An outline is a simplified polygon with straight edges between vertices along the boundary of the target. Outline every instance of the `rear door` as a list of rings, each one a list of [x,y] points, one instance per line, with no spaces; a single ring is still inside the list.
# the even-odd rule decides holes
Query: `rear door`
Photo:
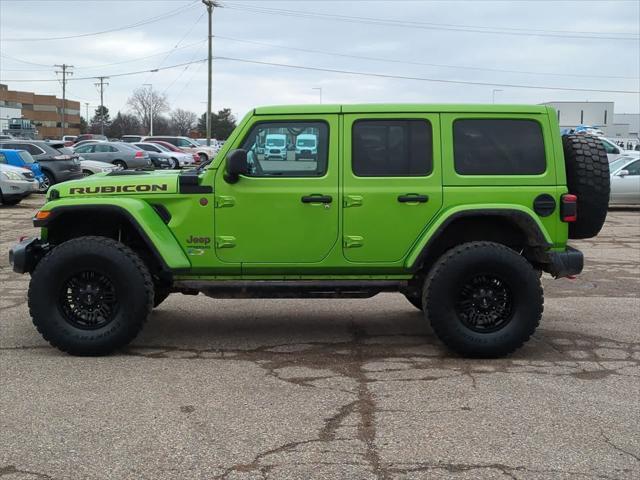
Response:
[[[344,116],[343,185],[343,250],[345,258],[354,262],[397,262],[404,258],[423,229],[428,225],[442,205],[442,181],[439,114],[412,114],[348,114]]]

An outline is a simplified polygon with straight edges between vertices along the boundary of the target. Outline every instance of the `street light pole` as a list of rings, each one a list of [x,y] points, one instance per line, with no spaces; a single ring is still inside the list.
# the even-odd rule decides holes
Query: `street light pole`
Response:
[[[212,16],[214,7],[219,5],[213,0],[202,0],[202,3],[206,6],[208,14],[208,91],[207,104],[206,127],[206,145],[211,146],[211,121],[212,99],[212,62],[213,58],[212,51]]]
[[[154,104],[152,84],[143,84],[143,86],[149,86],[150,96],[149,108],[150,122],[150,136],[153,136],[153,106]]]
[[[319,103],[322,104],[322,87],[312,87],[313,90],[318,90],[319,94]]]
[[[495,104],[495,94],[498,92],[503,92],[503,90],[501,89],[493,89],[492,92],[492,104]]]

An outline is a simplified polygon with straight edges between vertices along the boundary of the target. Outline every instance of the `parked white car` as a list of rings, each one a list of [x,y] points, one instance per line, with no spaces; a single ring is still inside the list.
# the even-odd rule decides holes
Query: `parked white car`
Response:
[[[631,205],[640,205],[640,152],[628,151],[610,164],[611,186],[610,201],[610,205],[622,204]]]
[[[16,205],[24,198],[32,193],[37,192],[39,188],[39,184],[31,170],[25,168],[12,166],[4,164],[0,164],[0,203],[7,205]]]
[[[110,163],[92,160],[88,160],[80,157],[80,161],[82,172],[84,176],[88,176],[96,173],[109,172],[121,169],[119,167]]]
[[[607,138],[603,137],[599,137],[602,143],[602,144],[606,151],[608,159],[610,163],[626,153],[630,152],[621,147],[617,145],[611,140]]]

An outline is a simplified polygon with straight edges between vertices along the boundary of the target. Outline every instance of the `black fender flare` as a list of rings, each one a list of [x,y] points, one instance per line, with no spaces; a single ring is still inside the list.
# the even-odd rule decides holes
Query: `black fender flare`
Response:
[[[506,209],[497,208],[495,209],[474,209],[466,210],[454,213],[445,220],[430,237],[413,263],[409,267],[410,271],[415,272],[419,270],[434,244],[447,228],[456,221],[466,218],[478,218],[497,217],[508,221],[525,234],[526,238],[527,246],[538,249],[545,250],[553,246],[547,240],[544,234],[534,219],[528,214],[520,210],[506,208]]]

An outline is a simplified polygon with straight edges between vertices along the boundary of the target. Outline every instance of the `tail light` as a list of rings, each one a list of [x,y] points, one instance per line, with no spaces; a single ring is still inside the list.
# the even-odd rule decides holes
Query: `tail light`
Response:
[[[577,196],[572,194],[564,194],[561,198],[561,205],[560,212],[562,221],[567,222],[575,222],[577,219]]]
[[[144,152],[142,151],[136,151],[135,156],[137,158],[143,158],[144,156]]]

